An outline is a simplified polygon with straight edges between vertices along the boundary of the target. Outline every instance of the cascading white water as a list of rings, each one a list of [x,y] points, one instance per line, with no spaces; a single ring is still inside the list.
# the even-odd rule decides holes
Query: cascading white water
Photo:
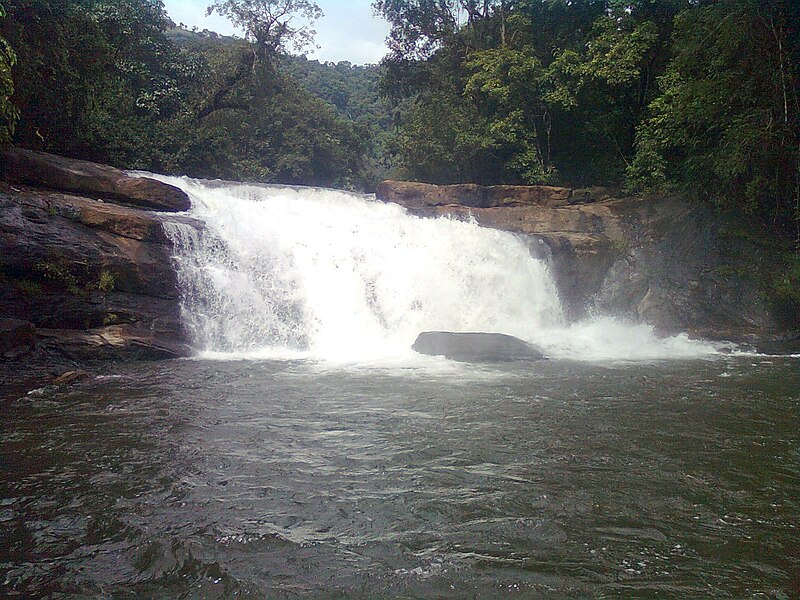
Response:
[[[579,358],[652,358],[713,353],[713,346],[690,341],[684,336],[659,340],[648,327],[628,325],[609,319],[569,325],[565,323],[556,289],[545,262],[533,258],[525,242],[511,234],[448,218],[424,219],[409,215],[399,206],[377,202],[372,198],[332,190],[210,183],[184,178],[159,177],[185,190],[193,200],[192,216],[206,223],[203,232],[187,225],[167,224],[167,232],[175,244],[179,280],[183,295],[183,316],[193,335],[195,346],[207,356],[304,356],[344,362],[407,357],[417,333],[427,330],[503,332],[535,343],[552,356]]]

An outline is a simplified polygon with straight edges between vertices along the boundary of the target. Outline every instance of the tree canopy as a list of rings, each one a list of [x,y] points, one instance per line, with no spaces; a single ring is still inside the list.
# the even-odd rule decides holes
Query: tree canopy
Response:
[[[229,18],[244,34],[244,38],[175,29],[159,0],[3,0],[0,4],[0,141],[132,168],[192,175],[371,189],[385,175],[441,183],[534,183],[617,186],[640,192],[675,191],[707,201],[745,221],[756,219],[800,247],[800,3],[790,0],[374,0],[374,9],[390,22],[389,53],[378,68],[325,64],[290,55],[313,44],[313,23],[322,13],[312,0],[210,0],[209,10]]]
[[[315,32],[311,27],[315,21],[324,15],[318,5],[309,0],[213,0],[207,11],[209,15],[214,12],[226,17],[236,26],[244,31],[247,39],[254,43],[257,48],[272,54],[292,50],[301,51],[313,42]],[[307,22],[293,25],[298,18]]]
[[[800,83],[800,3],[784,0],[376,0],[372,6],[391,23],[390,53],[383,63],[382,88],[391,99],[409,102],[393,139],[397,163],[404,177],[432,182],[541,183],[621,186],[637,192],[675,189],[713,202],[724,209],[762,220],[777,232],[794,236],[800,243],[800,154],[798,94]]]
[[[284,51],[297,42],[307,41],[311,30],[293,25],[293,18],[319,15],[314,3],[298,1],[218,2],[211,6],[231,18],[247,32],[247,40],[175,29],[159,0],[7,0],[8,17],[0,23],[0,90],[0,116],[21,114],[13,141],[24,146],[125,167],[196,176],[363,188],[374,183],[369,130],[307,89],[285,72]],[[11,68],[13,55],[4,51],[14,47],[19,59]],[[9,73],[13,75],[15,93],[11,92]]]

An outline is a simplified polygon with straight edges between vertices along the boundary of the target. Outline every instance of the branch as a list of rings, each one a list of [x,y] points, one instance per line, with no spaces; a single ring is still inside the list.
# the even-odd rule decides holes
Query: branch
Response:
[[[234,107],[231,104],[225,105],[224,101],[226,97],[240,81],[242,81],[253,69],[255,62],[255,53],[249,50],[242,53],[235,72],[227,76],[220,87],[205,104],[201,107],[196,116],[196,120],[201,120],[211,114],[223,108]]]

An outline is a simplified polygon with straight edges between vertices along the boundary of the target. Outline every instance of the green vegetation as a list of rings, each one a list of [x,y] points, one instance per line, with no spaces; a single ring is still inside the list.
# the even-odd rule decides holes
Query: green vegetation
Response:
[[[212,8],[244,27],[246,40],[175,29],[159,0],[4,0],[8,16],[0,22],[1,49],[14,47],[18,59],[12,70],[15,87],[12,106],[4,102],[11,94],[3,83],[0,96],[0,117],[7,105],[20,115],[13,141],[19,145],[123,167],[196,176],[363,188],[376,178],[370,165],[369,129],[310,92],[284,72],[282,51],[308,41],[309,30],[291,25],[300,16],[316,16],[313,3],[296,0],[279,2],[219,1]],[[0,83],[11,63],[13,55],[0,54]]]
[[[110,271],[103,269],[100,273],[96,286],[99,291],[106,293],[113,291],[115,287],[115,277]]]
[[[338,115],[354,125],[359,135],[366,143],[366,161],[360,173],[365,189],[374,189],[380,181],[390,176],[394,166],[391,143],[391,133],[394,123],[400,119],[405,107],[402,103],[394,105],[379,94],[380,70],[376,65],[358,66],[345,61],[337,63],[321,63],[315,60],[308,60],[304,57],[284,56],[280,65],[284,72],[306,90],[327,103]]]
[[[793,256],[787,260],[787,264],[783,268],[773,282],[775,294],[778,299],[787,303],[791,303],[800,304],[800,258]]]
[[[46,288],[52,291],[66,292],[73,295],[83,296],[92,291],[98,291],[106,294],[114,291],[116,284],[116,279],[113,273],[106,269],[102,269],[97,275],[97,279],[80,267],[77,272],[69,267],[66,261],[62,259],[54,259],[38,262],[33,265],[33,275],[38,281],[26,279],[17,279],[16,284],[23,292],[29,295],[36,295],[40,293]]]
[[[50,260],[36,263],[33,270],[42,280],[49,287],[64,291],[74,295],[80,295],[83,291],[78,285],[78,280],[65,263],[57,260]]]
[[[15,281],[17,287],[24,295],[31,296],[37,296],[43,294],[43,289],[41,284],[37,282],[33,281],[29,279],[20,279]]]
[[[0,143],[6,143],[10,141],[14,132],[15,123],[18,116],[18,112],[16,108],[11,102],[11,98],[14,92],[14,88],[12,76],[12,68],[16,62],[16,56],[13,50],[5,38],[0,34]],[[0,2],[0,20],[6,16],[6,10]]]
[[[228,18],[245,33],[244,39],[174,28],[160,0],[2,0],[0,11],[0,140],[124,167],[195,176],[369,189],[387,175],[436,183],[535,183],[624,187],[637,192],[675,190],[726,210],[747,228],[753,221],[798,249],[800,235],[800,2],[783,0],[375,0],[373,7],[391,23],[390,53],[379,67],[325,63],[289,55],[308,46],[319,9],[311,0],[209,0],[210,10]]]
[[[402,176],[431,182],[552,183],[623,186],[635,192],[674,189],[712,203],[742,220],[759,221],[774,233],[800,244],[800,3],[786,0],[449,0],[375,0],[374,7],[391,22],[390,54],[384,61],[383,89],[393,98],[408,101],[393,142]]]

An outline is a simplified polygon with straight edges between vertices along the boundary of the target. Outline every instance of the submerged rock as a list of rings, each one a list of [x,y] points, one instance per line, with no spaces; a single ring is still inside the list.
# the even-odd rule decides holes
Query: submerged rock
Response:
[[[444,356],[448,359],[465,362],[501,362],[523,360],[537,360],[546,358],[540,351],[521,339],[501,333],[428,331],[420,333],[412,347],[418,353],[437,356]]]

